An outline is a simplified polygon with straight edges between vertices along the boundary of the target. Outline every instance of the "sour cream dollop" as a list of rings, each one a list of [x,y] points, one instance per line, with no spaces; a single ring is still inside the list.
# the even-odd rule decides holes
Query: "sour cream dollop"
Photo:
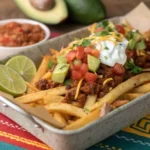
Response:
[[[123,40],[119,42],[117,42],[115,38],[110,39],[112,40],[104,40],[97,42],[95,42],[95,45],[96,49],[100,51],[100,57],[99,57],[101,61],[101,63],[102,63],[111,67],[112,67],[117,63],[124,65],[127,59],[126,50],[126,49],[128,45],[128,40],[125,38],[121,39]],[[116,42],[117,44],[113,43]]]

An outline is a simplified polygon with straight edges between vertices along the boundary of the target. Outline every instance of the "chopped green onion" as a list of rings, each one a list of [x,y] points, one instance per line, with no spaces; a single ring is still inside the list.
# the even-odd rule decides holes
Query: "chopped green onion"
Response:
[[[50,69],[53,67],[54,63],[53,61],[49,61],[48,66]]]
[[[70,85],[72,81],[71,79],[67,79],[69,80],[65,80],[64,83],[65,86]]]

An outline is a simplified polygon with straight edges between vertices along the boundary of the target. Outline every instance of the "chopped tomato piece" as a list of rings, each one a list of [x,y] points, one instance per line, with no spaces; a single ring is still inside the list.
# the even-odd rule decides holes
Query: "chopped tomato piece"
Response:
[[[78,46],[77,49],[76,58],[78,59],[82,59],[84,55],[84,47],[80,46]]]
[[[91,56],[92,55],[96,57],[99,57],[100,56],[100,52],[98,50],[94,50],[94,48],[91,52]]]
[[[88,82],[95,82],[97,78],[97,75],[93,73],[87,72],[85,75],[85,80]]]
[[[87,54],[84,54],[82,61],[83,63],[87,63]]]
[[[7,37],[3,37],[2,43],[3,42],[4,43],[8,43],[9,42],[9,38]]]
[[[120,25],[116,25],[117,31],[122,34],[125,34],[125,30],[123,26]]]
[[[121,75],[125,73],[125,69],[123,65],[121,64],[116,63],[113,69],[113,73],[117,75]]]
[[[129,59],[133,58],[134,54],[134,52],[130,50],[126,50],[127,58]]]
[[[72,62],[73,60],[76,56],[76,51],[74,50],[73,50],[69,51],[69,52],[66,56],[67,62]]]
[[[82,65],[75,65],[73,66],[74,70],[80,70],[81,66]]]
[[[100,27],[98,27],[95,32],[99,32],[104,30],[104,28]]]
[[[92,48],[88,47],[86,47],[85,46],[84,51],[86,54],[91,54]]]
[[[81,72],[84,76],[88,71],[88,65],[85,63],[83,63],[80,69]]]
[[[71,78],[74,80],[78,80],[82,79],[83,76],[81,72],[79,71],[73,70],[71,73]]]

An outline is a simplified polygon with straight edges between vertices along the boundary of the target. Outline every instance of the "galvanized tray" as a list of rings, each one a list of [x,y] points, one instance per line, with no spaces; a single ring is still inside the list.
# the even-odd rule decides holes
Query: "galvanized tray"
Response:
[[[111,112],[104,117],[93,122],[77,130],[69,131],[65,131],[57,129],[34,116],[28,114],[20,108],[6,99],[0,96],[0,112],[4,114],[22,126],[27,130],[45,143],[50,146],[55,150],[83,150],[105,139],[118,131],[140,119],[146,115],[150,113],[150,93],[149,93]],[[37,66],[38,66],[42,58],[41,56],[47,53],[50,48],[60,49],[61,47],[66,45],[76,37],[80,38],[88,35],[89,33],[86,27],[75,31],[53,39],[48,41],[37,47],[33,47],[23,52],[19,53],[27,56],[33,60]],[[110,19],[115,23],[118,23],[122,21],[122,17]],[[11,56],[0,60],[1,63],[5,63]]]

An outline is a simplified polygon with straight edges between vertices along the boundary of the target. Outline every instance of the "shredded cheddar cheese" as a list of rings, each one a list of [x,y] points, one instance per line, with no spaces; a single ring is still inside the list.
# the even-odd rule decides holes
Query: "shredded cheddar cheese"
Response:
[[[81,79],[78,83],[75,96],[74,99],[77,99],[79,94],[80,89],[83,79]]]
[[[114,80],[112,78],[108,78],[103,82],[103,86],[105,86],[107,82]]]
[[[96,27],[96,23],[93,24],[88,27],[88,29],[91,33],[92,35],[95,31]]]

